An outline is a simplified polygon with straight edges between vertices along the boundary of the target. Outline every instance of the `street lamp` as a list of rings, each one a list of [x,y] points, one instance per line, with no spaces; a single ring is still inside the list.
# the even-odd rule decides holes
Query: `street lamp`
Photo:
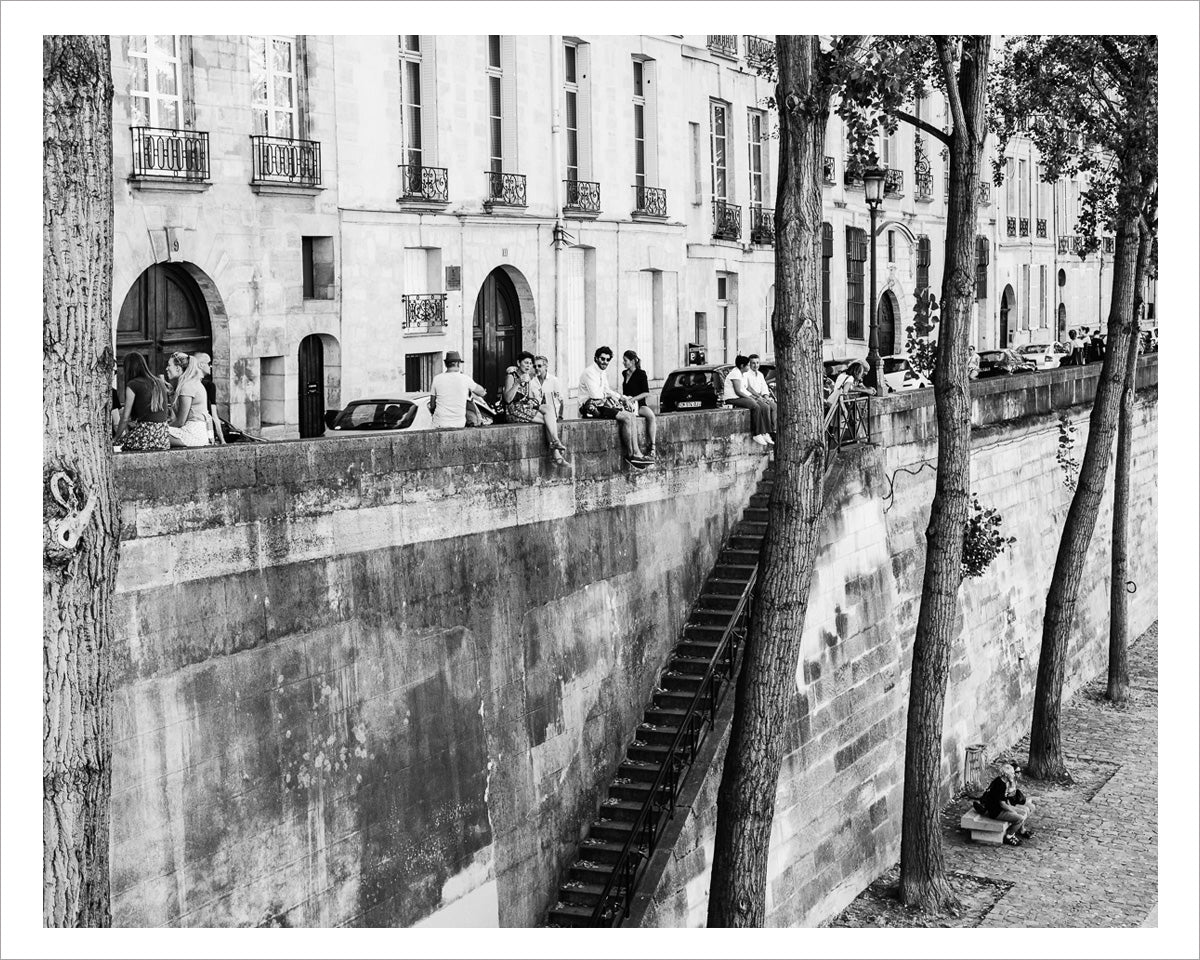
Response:
[[[879,366],[880,356],[878,346],[876,274],[876,222],[878,210],[882,202],[887,170],[876,166],[865,168],[863,175],[865,197],[870,213],[870,299],[868,363],[869,367],[869,385],[879,393],[883,393],[883,380],[879,375]]]

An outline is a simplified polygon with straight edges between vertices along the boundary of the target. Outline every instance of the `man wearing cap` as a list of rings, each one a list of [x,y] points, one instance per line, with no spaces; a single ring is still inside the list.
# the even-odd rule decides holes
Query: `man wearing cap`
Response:
[[[430,389],[431,394],[430,405],[433,429],[445,428],[460,429],[466,427],[466,406],[468,398],[473,394],[481,397],[485,395],[485,388],[472,380],[462,371],[462,357],[458,351],[448,351],[444,359],[446,370],[434,377]]]

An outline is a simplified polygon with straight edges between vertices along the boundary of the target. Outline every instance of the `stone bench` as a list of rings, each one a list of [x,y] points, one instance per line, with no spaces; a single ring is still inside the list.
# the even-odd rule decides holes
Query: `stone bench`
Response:
[[[1005,832],[1009,825],[1007,822],[994,819],[981,815],[971,808],[963,815],[960,821],[961,829],[970,831],[972,841],[998,845],[1002,844]]]

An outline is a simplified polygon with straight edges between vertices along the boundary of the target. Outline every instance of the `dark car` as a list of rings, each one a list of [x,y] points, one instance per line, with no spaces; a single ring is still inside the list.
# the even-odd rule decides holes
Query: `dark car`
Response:
[[[979,378],[1030,372],[1036,371],[1037,366],[1036,362],[1025,359],[1012,349],[995,350],[983,351],[979,353]]]
[[[726,374],[734,367],[731,363],[684,367],[671,372],[665,380],[659,396],[660,413],[715,408],[720,407]],[[770,388],[774,389],[775,379],[775,368],[773,362],[765,361],[760,364],[760,369]]]

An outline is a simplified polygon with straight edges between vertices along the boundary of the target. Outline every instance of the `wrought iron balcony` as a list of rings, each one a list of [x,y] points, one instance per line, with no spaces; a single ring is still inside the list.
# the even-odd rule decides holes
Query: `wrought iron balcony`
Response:
[[[746,58],[749,64],[760,66],[775,62],[775,42],[760,36],[747,35],[745,38],[746,42]]]
[[[1006,223],[1006,235],[1010,237],[1015,237],[1017,234],[1017,218],[1013,217],[1008,217]]]
[[[566,190],[564,208],[567,210],[590,213],[600,213],[600,183],[579,180],[564,180]]]
[[[990,205],[992,196],[992,186],[991,181],[981,180],[979,186],[978,201],[979,205]]]
[[[207,132],[148,127],[135,127],[131,129],[132,143],[132,176],[136,179],[158,179],[191,182],[206,182],[209,178],[209,141]]]
[[[903,170],[890,168],[885,171],[884,192],[884,196],[903,196],[904,179]]]
[[[1115,252],[1115,238],[1111,237],[1102,237],[1103,247],[1103,252],[1106,253],[1111,254]]]
[[[1044,240],[1047,236],[1047,221],[1043,218],[1038,218],[1036,221],[1036,236]]]
[[[768,245],[773,245],[775,240],[774,227],[774,209],[760,206],[750,206],[750,237],[752,243]]]
[[[448,201],[448,173],[446,168],[431,167],[417,164],[400,164],[399,168],[401,172],[401,200],[420,200],[444,203]]]
[[[707,45],[709,50],[720,55],[736,59],[738,56],[738,35],[707,35]]]
[[[918,135],[914,140],[914,182],[917,200],[928,201],[933,199],[933,178],[931,164],[925,152],[925,146],[922,138]]]
[[[741,232],[741,207],[715,198],[712,202],[713,222],[713,235],[715,239],[734,240],[740,240]]]
[[[1020,218],[1020,237],[1028,237],[1030,233],[1030,222],[1028,218]]]
[[[427,332],[435,328],[445,327],[447,323],[445,305],[446,307],[447,294],[407,294],[402,296],[405,314],[402,326],[405,331],[416,332]]]
[[[863,185],[863,168],[852,161],[850,157],[845,160],[843,180],[845,186]]]
[[[321,144],[316,141],[255,135],[251,135],[253,168],[251,184],[281,184],[316,187],[321,185]]]
[[[488,194],[487,205],[526,206],[526,176],[518,174],[489,171],[485,171],[488,181]]]
[[[667,210],[666,192],[665,188],[634,185],[635,199],[634,213],[641,216],[667,217]]]
[[[832,185],[836,183],[836,166],[835,157],[831,156],[824,156],[823,161],[823,176],[825,184]]]
[[[1058,236],[1058,253],[1063,254],[1079,254],[1081,247],[1081,238],[1077,235]]]

